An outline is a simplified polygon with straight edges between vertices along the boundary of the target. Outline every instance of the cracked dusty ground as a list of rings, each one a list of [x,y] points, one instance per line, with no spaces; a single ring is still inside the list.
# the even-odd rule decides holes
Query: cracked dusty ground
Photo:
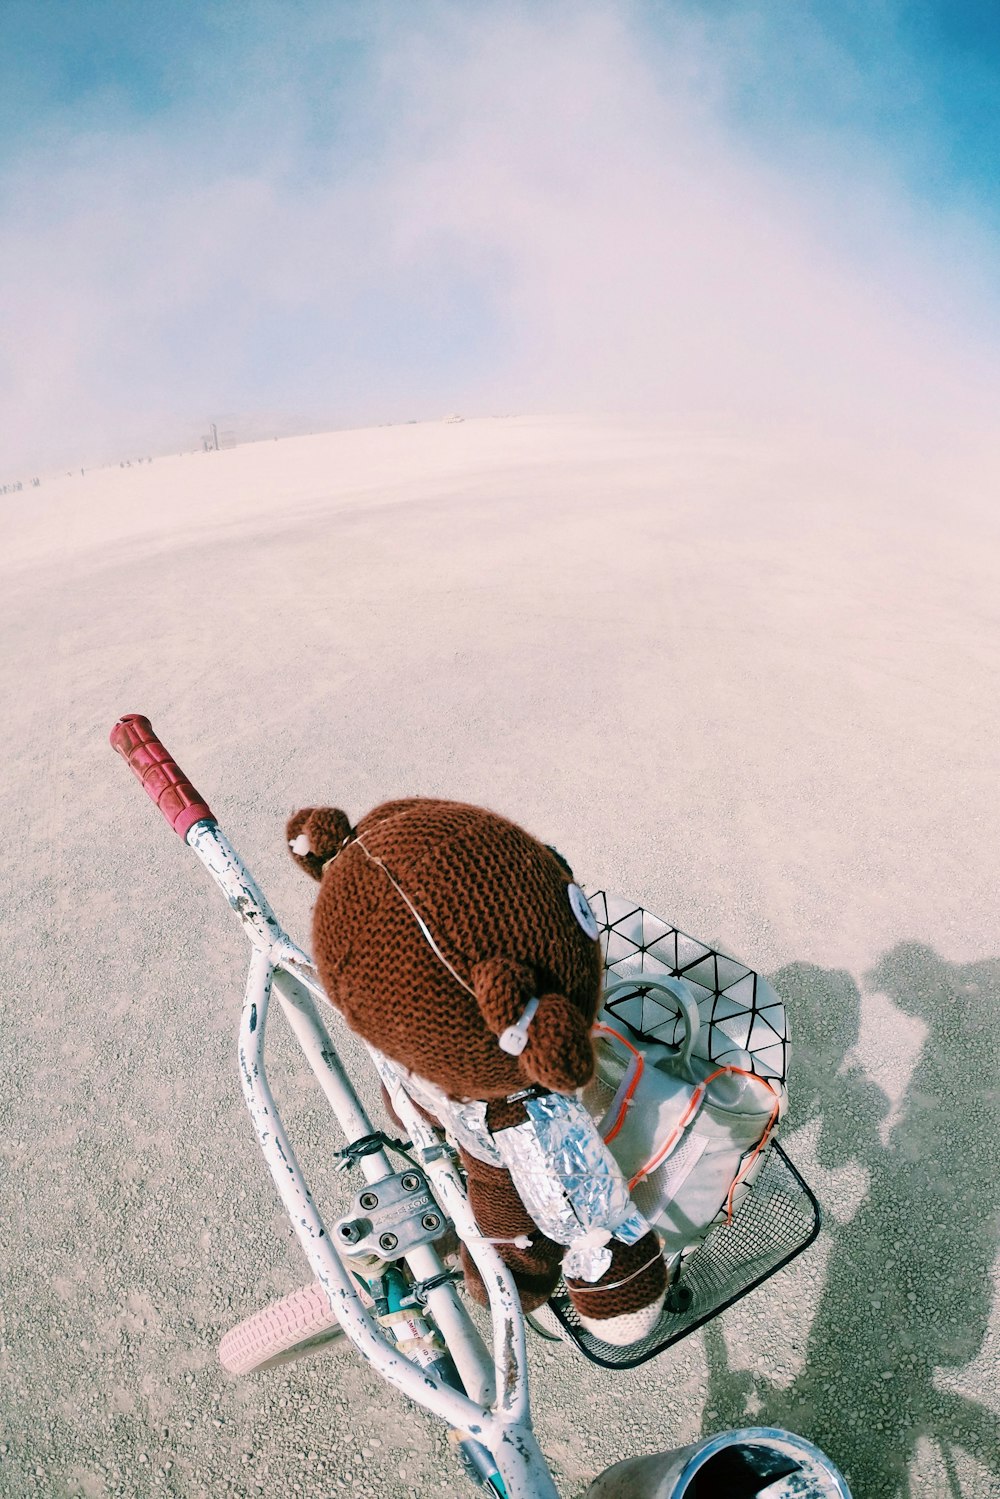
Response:
[[[309,893],[281,846],[286,811],[317,799],[360,813],[390,794],[444,794],[497,807],[564,849],[587,880],[625,893],[761,968],[784,994],[794,1024],[793,1113],[784,1143],[823,1200],[827,1228],[812,1251],[709,1328],[636,1372],[608,1375],[561,1346],[530,1345],[536,1427],[563,1491],[576,1496],[611,1461],[752,1421],[781,1423],[818,1441],[849,1474],[858,1499],[987,1499],[1000,1489],[997,1289],[996,1058],[1000,1044],[1000,926],[997,921],[1000,592],[996,519],[977,488],[926,468],[849,467],[835,455],[623,426],[507,419],[298,439],[49,481],[11,515],[3,560],[4,841],[0,877],[8,955],[0,1044],[0,1256],[0,1491],[3,1495],[428,1496],[466,1492],[434,1423],[383,1387],[349,1351],[234,1383],[217,1367],[217,1339],[231,1323],[303,1281],[304,1267],[251,1140],[235,1072],[235,1028],[247,954],[229,911],[107,747],[118,713],[145,711],[204,793],[295,936],[307,938]],[[329,1170],[332,1129],[276,1025],[275,1084],[306,1166],[331,1205],[344,1185]]]

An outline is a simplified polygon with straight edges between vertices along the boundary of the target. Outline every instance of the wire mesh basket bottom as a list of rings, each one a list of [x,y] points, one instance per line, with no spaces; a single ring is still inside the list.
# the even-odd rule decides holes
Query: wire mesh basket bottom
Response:
[[[757,1287],[808,1247],[819,1233],[820,1213],[815,1196],[780,1146],[775,1143],[753,1187],[730,1224],[720,1223],[686,1260],[656,1329],[644,1340],[619,1349],[593,1336],[582,1327],[562,1283],[549,1304],[570,1338],[590,1361],[607,1368],[632,1368],[659,1354]]]

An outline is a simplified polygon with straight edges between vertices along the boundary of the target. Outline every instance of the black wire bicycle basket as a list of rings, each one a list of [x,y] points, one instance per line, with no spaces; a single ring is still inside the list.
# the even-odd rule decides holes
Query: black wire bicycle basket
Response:
[[[608,1001],[605,1011],[637,1039],[673,1043],[675,1016],[653,991],[643,990],[642,979],[683,978],[695,996],[707,1031],[708,1056],[723,1058],[734,1046],[749,1054],[754,1072],[784,1082],[788,1058],[788,1034],[783,1005],[767,981],[743,964],[674,928],[643,908],[598,891],[587,895],[601,930],[607,980],[631,979],[635,985]],[[763,1164],[728,1220],[724,1212],[701,1243],[683,1258],[657,1327],[645,1339],[622,1348],[607,1344],[582,1327],[563,1284],[548,1303],[565,1333],[590,1361],[607,1368],[632,1368],[646,1362],[730,1307],[802,1253],[818,1236],[822,1218],[816,1196],[777,1141],[770,1144]]]

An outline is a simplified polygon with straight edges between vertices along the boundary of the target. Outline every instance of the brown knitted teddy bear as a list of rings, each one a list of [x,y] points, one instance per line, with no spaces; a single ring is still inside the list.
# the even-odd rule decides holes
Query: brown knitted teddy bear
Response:
[[[477,1226],[494,1242],[513,1273],[525,1310],[535,1309],[552,1295],[562,1270],[573,1302],[586,1327],[607,1342],[627,1343],[650,1333],[659,1317],[667,1280],[658,1240],[629,1199],[627,1185],[576,1094],[593,1075],[594,1057],[589,1032],[600,1004],[603,968],[596,921],[562,857],[503,817],[467,804],[416,798],[383,803],[353,827],[338,808],[308,808],[295,813],[286,828],[293,859],[321,885],[313,916],[313,952],[327,995],[356,1032],[396,1064],[407,1092],[457,1143]],[[464,1245],[461,1258],[470,1294],[485,1304],[485,1289]]]

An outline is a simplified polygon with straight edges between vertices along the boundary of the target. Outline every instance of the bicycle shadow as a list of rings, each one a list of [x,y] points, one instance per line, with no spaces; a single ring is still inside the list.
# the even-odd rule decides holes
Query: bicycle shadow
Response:
[[[858,1035],[861,996],[848,974],[795,964],[774,975],[774,985],[787,1001],[794,1029],[789,1128],[820,1118],[818,1157],[824,1168],[860,1163],[871,1173],[868,1194],[849,1224],[827,1224],[834,1238],[829,1273],[809,1335],[806,1365],[786,1391],[729,1366],[721,1329],[710,1323],[705,1335],[713,1429],[763,1423],[786,1427],[816,1441],[849,1475],[854,1491],[865,1499],[913,1499],[907,1473],[920,1437],[937,1444],[951,1497],[962,1499],[952,1447],[961,1446],[1000,1478],[1000,1416],[972,1399],[942,1387],[939,1372],[957,1371],[977,1357],[989,1321],[1000,1199],[995,1145],[1000,1132],[996,1071],[1000,1042],[1000,960],[952,965],[924,945],[906,942],[883,958],[869,977],[872,986],[929,1029],[887,1146],[882,1144],[878,1128],[887,1115],[887,1101],[857,1065],[843,1063]]]

